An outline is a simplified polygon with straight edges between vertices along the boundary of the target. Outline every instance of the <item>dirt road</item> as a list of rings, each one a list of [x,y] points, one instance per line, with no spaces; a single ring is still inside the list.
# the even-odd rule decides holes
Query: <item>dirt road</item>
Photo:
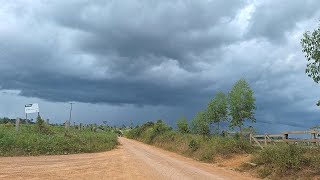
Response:
[[[235,179],[239,180],[246,179],[254,179],[245,174],[229,170],[215,165],[202,163],[193,160],[182,156],[131,140],[120,138],[119,140],[121,144],[117,149],[107,152],[102,153],[84,154],[71,155],[51,156],[27,157],[4,157],[0,158],[0,179],[80,179],[88,179],[92,180],[97,179],[151,179],[153,180],[162,179]]]

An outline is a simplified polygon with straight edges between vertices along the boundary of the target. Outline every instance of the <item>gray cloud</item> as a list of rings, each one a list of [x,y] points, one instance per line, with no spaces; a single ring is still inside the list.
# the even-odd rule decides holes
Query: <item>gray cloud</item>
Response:
[[[313,0],[299,1],[295,0],[291,1],[286,0],[282,0],[275,2],[268,0],[264,1],[256,2],[255,10],[252,15],[250,26],[248,33],[249,36],[254,37],[265,37],[271,40],[282,40],[286,32],[292,31],[296,26],[299,22],[307,20],[319,14],[320,5],[318,1]]]
[[[304,116],[311,117],[306,126],[317,123],[315,117],[319,114],[314,106],[320,88],[304,75],[305,62],[299,43],[302,33],[315,27],[318,23],[319,7],[317,1],[237,1],[83,1],[37,1],[28,2],[22,1],[11,2],[3,1],[0,10],[0,89],[20,90],[20,96],[38,98],[56,103],[71,101],[86,103],[108,104],[108,106],[132,106],[143,107],[164,106],[168,108],[181,108],[178,113],[187,114],[189,118],[198,110],[204,107],[217,90],[228,91],[236,80],[242,77],[247,78],[255,92],[258,107],[257,116],[263,122],[272,124],[276,123],[297,126],[304,124],[297,122]],[[172,120],[178,116],[171,111],[161,115]]]

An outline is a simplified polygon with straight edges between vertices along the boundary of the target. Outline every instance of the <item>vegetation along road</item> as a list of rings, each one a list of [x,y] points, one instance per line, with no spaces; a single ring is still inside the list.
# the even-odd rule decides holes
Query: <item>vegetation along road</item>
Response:
[[[119,140],[121,144],[118,148],[111,151],[100,153],[66,155],[27,157],[0,157],[0,179],[92,179],[168,179],[254,179],[246,174],[230,170],[211,164],[207,164],[195,161],[191,159],[148,145],[132,140],[121,138]]]

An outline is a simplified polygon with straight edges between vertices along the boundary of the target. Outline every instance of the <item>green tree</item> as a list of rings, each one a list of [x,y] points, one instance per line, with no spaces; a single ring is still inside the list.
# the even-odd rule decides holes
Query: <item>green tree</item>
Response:
[[[192,121],[191,124],[192,129],[193,133],[198,134],[204,135],[202,136],[209,135],[210,133],[210,131],[207,119],[207,115],[205,111],[202,111],[198,113],[197,114]]]
[[[307,60],[307,64],[305,72],[308,76],[312,78],[316,83],[320,83],[320,24],[317,29],[315,29],[312,33],[308,31],[304,33],[304,35],[302,39],[301,38],[301,43],[303,51]],[[320,106],[320,99],[317,103],[317,106]]]
[[[178,119],[177,123],[178,131],[181,133],[189,133],[188,123],[186,118],[184,117],[180,117],[182,118]]]
[[[245,79],[241,79],[235,83],[232,89],[229,93],[229,97],[230,115],[233,118],[230,122],[230,126],[231,128],[238,127],[240,128],[240,132],[242,131],[242,127],[244,123],[245,120],[248,120],[252,122],[256,122],[256,120],[254,116],[254,111],[256,108],[255,101],[255,97],[253,96],[253,92],[250,88],[248,83],[247,83]]]
[[[219,131],[220,123],[220,122],[225,121],[227,120],[228,114],[228,107],[227,96],[222,92],[218,92],[213,99],[209,102],[207,110],[207,116],[209,123],[217,123],[217,130],[219,135],[220,129]]]

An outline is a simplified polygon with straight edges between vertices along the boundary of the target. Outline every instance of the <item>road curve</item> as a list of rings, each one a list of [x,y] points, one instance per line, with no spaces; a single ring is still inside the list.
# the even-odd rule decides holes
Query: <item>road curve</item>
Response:
[[[185,180],[190,179],[235,179],[239,180],[250,179],[255,179],[245,174],[229,170],[210,164],[203,163],[148,145],[135,141],[123,138],[119,138],[121,145],[116,149],[108,152],[85,154],[49,156],[27,157],[4,157],[0,158],[0,179],[78,179],[88,179],[92,180],[97,179],[149,179],[153,180],[162,179],[181,179]]]

